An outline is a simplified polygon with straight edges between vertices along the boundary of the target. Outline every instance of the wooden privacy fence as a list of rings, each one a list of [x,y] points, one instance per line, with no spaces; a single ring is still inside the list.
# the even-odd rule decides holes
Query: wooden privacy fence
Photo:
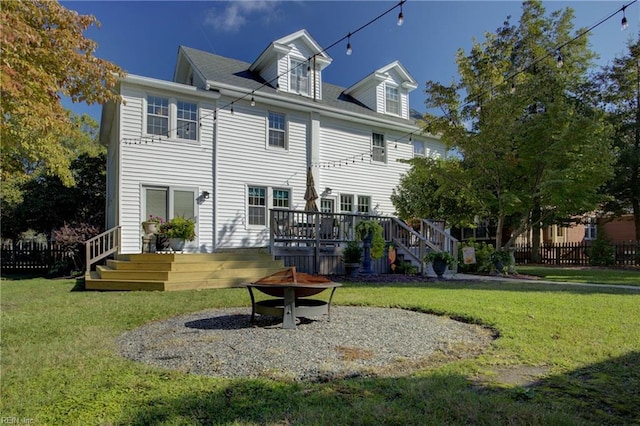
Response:
[[[587,242],[542,244],[540,249],[541,264],[558,265],[586,266],[590,265],[589,252],[593,242]],[[615,266],[640,266],[640,241],[628,241],[630,242],[614,243],[609,244],[613,250]],[[517,264],[527,264],[531,263],[531,255],[532,249],[530,244],[524,245],[516,245],[514,254]]]
[[[58,262],[63,260],[73,255],[56,243],[45,243],[33,241],[18,241],[16,242],[3,242],[1,250],[1,267],[3,273],[16,272],[46,273]]]

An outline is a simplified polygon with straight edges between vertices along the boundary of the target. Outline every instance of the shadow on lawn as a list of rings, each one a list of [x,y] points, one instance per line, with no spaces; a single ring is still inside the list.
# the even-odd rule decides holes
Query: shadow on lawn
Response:
[[[497,383],[489,385],[477,383],[457,374],[435,372],[427,376],[392,378],[362,378],[331,381],[313,384],[242,379],[212,385],[212,391],[185,394],[148,401],[144,406],[131,406],[119,420],[123,424],[228,424],[235,423],[284,424],[519,424],[637,424],[640,420],[640,372],[637,367],[640,362],[640,353],[634,352],[626,355],[538,381],[527,387],[505,387]]]
[[[533,280],[525,282],[505,281],[459,280],[450,279],[441,280],[394,282],[377,282],[373,281],[361,282],[356,282],[342,281],[346,288],[352,287],[383,288],[395,287],[400,288],[429,288],[458,290],[462,289],[475,290],[500,291],[529,292],[551,292],[585,294],[640,294],[640,287],[630,289],[626,288],[621,288],[613,285],[606,287],[601,286],[554,284],[540,283]]]

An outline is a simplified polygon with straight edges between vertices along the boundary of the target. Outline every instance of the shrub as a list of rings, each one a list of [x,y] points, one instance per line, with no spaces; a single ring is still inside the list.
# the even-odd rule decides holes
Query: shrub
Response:
[[[605,237],[604,232],[601,226],[598,226],[596,238],[587,253],[589,259],[589,263],[593,266],[609,266],[615,263],[615,250],[614,248]]]
[[[344,263],[360,263],[362,255],[362,249],[359,243],[355,241],[349,241],[343,251],[343,259]]]
[[[63,258],[57,261],[49,272],[52,276],[65,275],[80,273],[85,269],[84,254],[85,242],[100,232],[99,228],[85,223],[73,224],[72,225],[65,223],[63,227],[53,231],[53,239],[60,245],[64,252]]]
[[[433,251],[426,254],[423,259],[425,262],[432,263],[437,260],[443,260],[451,270],[454,267],[456,262],[454,257],[450,253],[446,252],[439,252]]]
[[[358,222],[355,228],[355,232],[357,240],[361,240],[371,233],[372,237],[370,255],[372,259],[378,259],[382,257],[384,253],[385,243],[382,226],[376,220],[363,220]]]
[[[458,270],[461,272],[492,272],[493,266],[491,259],[491,256],[495,250],[492,245],[481,242],[480,243],[473,240],[470,240],[459,248],[459,258],[463,259],[462,252],[462,247],[473,247],[475,250],[476,264],[468,264],[460,263]]]
[[[183,217],[177,216],[160,225],[159,232],[166,235],[169,238],[176,238],[188,241],[193,241],[195,238],[195,221],[191,219],[187,219]]]

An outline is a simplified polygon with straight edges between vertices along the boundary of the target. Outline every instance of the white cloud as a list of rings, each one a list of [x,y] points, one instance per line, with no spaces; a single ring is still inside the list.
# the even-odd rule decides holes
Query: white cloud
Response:
[[[219,31],[226,32],[237,32],[244,26],[253,15],[257,15],[264,20],[269,20],[275,13],[279,1],[259,0],[236,0],[217,4],[225,6],[215,7],[208,12],[205,18],[205,25],[210,26]]]

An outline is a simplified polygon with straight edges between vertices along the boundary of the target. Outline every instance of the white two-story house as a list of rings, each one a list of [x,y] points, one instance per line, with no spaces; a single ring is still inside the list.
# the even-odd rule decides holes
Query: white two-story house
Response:
[[[187,252],[212,252],[220,249],[243,247],[266,247],[269,243],[269,208],[304,209],[307,174],[312,173],[319,198],[318,205],[323,211],[373,213],[390,216],[395,212],[389,196],[409,166],[397,161],[418,155],[445,156],[445,147],[437,138],[423,135],[409,113],[409,93],[418,87],[417,82],[398,61],[383,66],[345,89],[323,81],[323,72],[333,61],[304,29],[270,43],[252,64],[185,47],[179,47],[173,82],[128,74],[116,87],[124,102],[105,105],[102,114],[100,139],[108,148],[107,181],[107,228],[121,225],[122,253],[141,252],[141,222],[151,215],[169,218],[179,215],[197,219],[197,239],[187,245]]]

